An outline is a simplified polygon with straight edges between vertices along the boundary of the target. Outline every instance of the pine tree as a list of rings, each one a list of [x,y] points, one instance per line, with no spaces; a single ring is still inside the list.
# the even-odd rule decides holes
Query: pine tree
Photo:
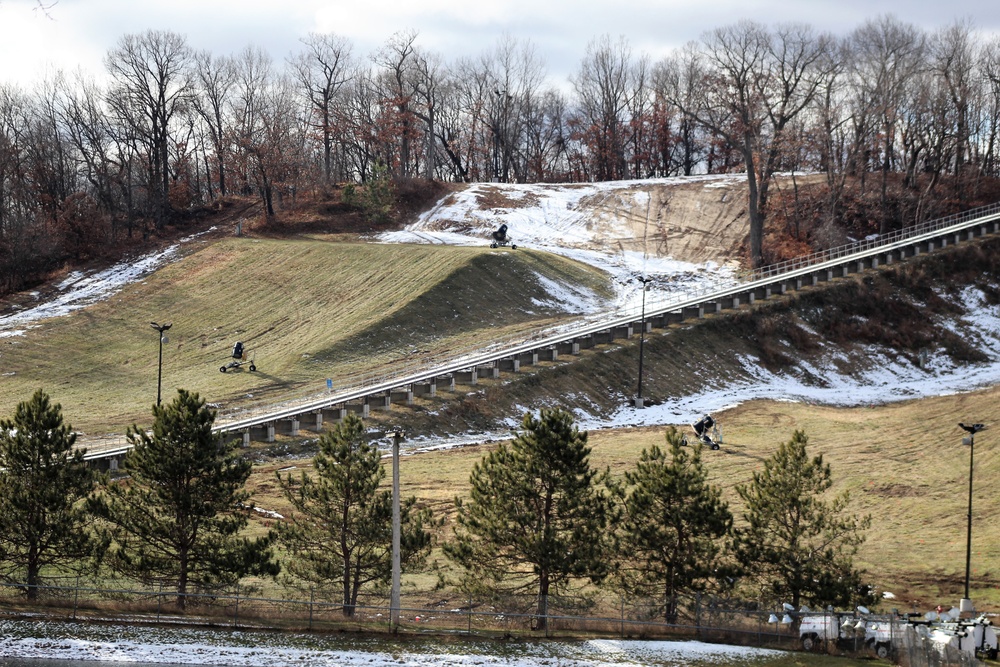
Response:
[[[72,450],[76,437],[69,424],[64,424],[60,404],[51,404],[48,395],[39,389],[30,400],[19,404],[12,420],[0,420],[0,572],[5,580],[24,583],[28,599],[36,599],[42,569],[51,566],[82,568],[91,552],[92,542],[88,527],[89,519],[82,502],[94,488],[96,477],[83,459],[85,449]]]
[[[607,527],[612,513],[611,498],[598,486],[608,478],[590,467],[587,434],[577,431],[570,414],[561,410],[542,409],[539,419],[526,414],[521,431],[510,444],[502,444],[473,467],[469,501],[456,500],[458,515],[454,542],[444,546],[447,554],[467,570],[466,583],[498,592],[534,591],[537,596],[537,628],[545,629],[548,595],[562,593],[575,578],[587,578],[596,583],[605,577],[609,569]]]
[[[721,497],[721,488],[707,484],[707,472],[702,464],[700,443],[693,448],[683,447],[681,434],[671,426],[666,435],[669,453],[656,446],[643,451],[635,470],[625,472],[627,494],[624,498],[624,513],[618,550],[621,565],[620,578],[628,592],[643,595],[662,595],[665,618],[670,623],[677,622],[679,594],[705,590],[709,582],[717,576],[723,540],[732,528],[732,515]]]
[[[344,615],[353,617],[360,591],[368,584],[388,584],[391,578],[392,512],[391,490],[379,490],[385,474],[378,449],[365,441],[365,430],[361,419],[351,413],[344,420],[320,438],[319,451],[313,460],[318,475],[314,478],[304,473],[299,477],[277,475],[280,486],[298,514],[290,517],[289,523],[278,525],[278,536],[290,554],[284,567],[292,576],[323,588],[334,582],[339,583]],[[430,510],[416,511],[414,497],[401,502],[401,565],[417,565],[429,551],[432,536],[425,528],[431,521]]]
[[[250,495],[243,487],[251,471],[251,462],[237,454],[235,441],[228,442],[211,432],[215,414],[197,394],[181,389],[172,404],[153,407],[154,422],[151,435],[133,425],[126,434],[133,447],[122,463],[129,480],[110,484],[90,504],[93,512],[106,522],[102,529],[109,549],[107,562],[115,571],[147,581],[160,581],[176,591],[178,606],[183,610],[192,587],[204,588],[216,585],[230,585],[250,574],[278,574],[270,549],[270,535],[252,540],[239,535],[248,524],[248,503]]]
[[[760,582],[765,592],[769,592],[775,600],[788,602],[797,607],[804,601],[817,605],[850,606],[862,593],[862,573],[853,567],[853,557],[864,540],[863,532],[870,524],[870,516],[860,517],[847,513],[849,495],[846,491],[828,501],[823,498],[832,485],[831,468],[820,455],[810,459],[806,454],[807,435],[797,430],[790,441],[781,445],[776,453],[764,463],[763,471],[754,473],[751,484],[737,486],[736,491],[747,507],[742,515],[747,524],[736,530],[735,546],[737,557],[746,572]]]

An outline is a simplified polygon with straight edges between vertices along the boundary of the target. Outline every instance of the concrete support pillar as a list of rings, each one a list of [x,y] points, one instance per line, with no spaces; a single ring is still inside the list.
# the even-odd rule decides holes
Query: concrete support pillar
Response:
[[[273,443],[275,440],[275,427],[274,423],[269,423],[265,425],[265,442],[269,443]]]
[[[245,448],[250,446],[251,440],[250,430],[248,429],[241,432],[242,442],[242,446]]]
[[[478,372],[476,368],[466,370],[457,372],[455,376],[456,381],[474,386],[478,384]]]
[[[295,417],[290,419],[290,435],[294,437],[299,436],[300,424],[299,418]]]
[[[704,317],[704,305],[698,305],[696,306],[691,306],[684,308],[683,312],[684,318],[695,318],[700,319]]]
[[[500,370],[516,373],[518,373],[520,369],[520,359],[513,357],[511,358],[501,359],[498,364]]]

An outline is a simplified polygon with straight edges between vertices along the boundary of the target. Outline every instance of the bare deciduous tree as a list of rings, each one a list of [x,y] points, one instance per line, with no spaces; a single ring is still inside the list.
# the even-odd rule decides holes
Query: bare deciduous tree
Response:
[[[113,99],[121,120],[125,121],[148,152],[149,185],[154,208],[153,213],[159,225],[163,224],[170,210],[169,193],[170,164],[169,153],[172,136],[172,123],[177,115],[185,111],[191,94],[189,66],[192,55],[184,37],[173,32],[149,30],[143,33],[124,35],[105,58],[105,65],[114,82],[115,88]]]
[[[337,120],[337,101],[344,88],[354,75],[351,43],[347,38],[331,34],[311,33],[302,40],[306,50],[291,59],[291,66],[309,104],[310,114],[310,125],[319,135],[323,151],[323,170],[324,184],[328,186],[332,180],[334,143]]]

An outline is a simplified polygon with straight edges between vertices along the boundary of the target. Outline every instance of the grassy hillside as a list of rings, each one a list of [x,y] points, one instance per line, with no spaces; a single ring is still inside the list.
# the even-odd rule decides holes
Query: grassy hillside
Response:
[[[0,350],[0,414],[11,414],[15,405],[41,386],[62,406],[69,422],[86,433],[123,432],[128,424],[147,421],[156,395],[158,340],[148,322],[173,322],[163,356],[163,394],[169,401],[177,387],[194,390],[221,407],[277,401],[360,370],[370,371],[417,350],[426,357],[475,344],[487,330],[490,336],[512,335],[533,324],[550,322],[566,316],[553,306],[524,306],[547,296],[537,276],[565,283],[588,286],[605,295],[609,291],[603,274],[575,262],[537,252],[432,246],[409,246],[335,242],[322,239],[280,240],[228,238],[206,245],[120,292],[109,300],[61,318],[46,321],[21,337],[6,338]],[[256,359],[258,372],[219,372],[236,340],[243,340]]]

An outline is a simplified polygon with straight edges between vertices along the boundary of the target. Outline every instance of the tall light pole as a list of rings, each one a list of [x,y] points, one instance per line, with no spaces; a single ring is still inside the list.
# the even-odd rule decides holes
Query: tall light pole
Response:
[[[648,283],[653,282],[651,278],[644,276],[639,279],[642,286],[642,300],[641,319],[640,340],[639,357],[638,378],[637,395],[635,401],[635,408],[643,408],[642,388],[643,370],[644,344],[645,331],[646,327],[645,322],[645,297]]]
[[[400,442],[404,435],[402,429],[396,428],[389,434],[392,438],[392,459],[393,463],[392,484],[392,562],[390,604],[390,623],[394,632],[399,627],[400,607],[401,571],[400,553],[401,547],[400,485],[399,478],[399,452]]]
[[[162,369],[162,356],[163,344],[169,342],[165,332],[171,328],[172,323],[168,323],[160,325],[156,322],[150,322],[151,327],[159,332],[159,351],[158,370],[157,393],[157,399],[156,404],[158,407],[161,403],[161,391]]]
[[[969,433],[968,437],[963,439],[963,444],[969,445],[970,449],[969,482],[969,489],[967,523],[967,543],[965,577],[964,597],[960,602],[960,612],[973,612],[974,608],[971,600],[969,587],[970,581],[971,549],[972,511],[973,489],[974,434],[986,428],[984,424],[980,423],[971,424],[959,423],[960,427]]]

